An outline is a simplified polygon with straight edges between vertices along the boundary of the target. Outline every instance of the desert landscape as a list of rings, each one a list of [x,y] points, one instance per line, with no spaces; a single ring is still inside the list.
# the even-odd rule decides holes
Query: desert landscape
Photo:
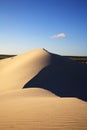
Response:
[[[0,0],[0,130],[87,130],[87,12],[87,0]]]
[[[79,63],[70,59],[66,57],[51,53],[46,50],[42,48],[43,49],[37,49],[15,56],[0,60],[0,130],[86,130],[87,128],[87,64],[85,64]]]

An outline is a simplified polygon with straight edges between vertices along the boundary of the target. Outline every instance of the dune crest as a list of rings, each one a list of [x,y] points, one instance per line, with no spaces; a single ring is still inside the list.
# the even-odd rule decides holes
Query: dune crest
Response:
[[[55,95],[49,91],[41,88],[31,88],[27,89],[18,89],[14,90],[6,91],[0,94],[0,98],[2,99],[7,99],[8,96],[9,98],[9,99],[13,98],[17,98],[20,97],[18,98],[24,97],[22,98],[26,97],[28,98],[29,97],[33,97],[34,98],[41,97],[39,98],[44,97],[44,98],[47,97],[45,98],[50,97],[56,97],[56,95]],[[5,97],[6,97],[7,98],[5,98]]]
[[[36,49],[14,57],[6,60],[2,60],[0,63],[1,68],[0,69],[0,92],[6,91],[14,89],[29,88],[35,88],[37,87],[48,90],[60,97],[74,97],[79,98],[83,100],[87,101],[87,65],[78,63],[59,55],[53,54],[44,49]]]
[[[39,71],[45,67],[50,64],[50,54],[46,51],[43,49],[35,49],[37,50],[30,51],[26,53],[22,54],[19,55],[12,58],[2,60],[0,63],[0,91],[5,91],[12,89],[23,88],[23,87],[27,81],[28,81],[33,78],[36,74],[38,74]]]
[[[86,104],[87,98],[87,65],[77,63],[64,57],[59,55],[53,54],[44,49],[36,49],[14,57],[12,58],[5,59],[0,61],[0,130],[55,130],[72,130],[70,129],[77,130],[86,130],[87,128],[87,102]],[[67,98],[63,98],[65,97],[69,97]]]

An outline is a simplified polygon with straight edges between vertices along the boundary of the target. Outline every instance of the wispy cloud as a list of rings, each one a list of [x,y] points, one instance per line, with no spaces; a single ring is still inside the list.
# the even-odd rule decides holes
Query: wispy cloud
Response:
[[[61,33],[59,34],[57,34],[50,37],[53,39],[57,39],[64,38],[68,37],[65,35],[67,34]]]

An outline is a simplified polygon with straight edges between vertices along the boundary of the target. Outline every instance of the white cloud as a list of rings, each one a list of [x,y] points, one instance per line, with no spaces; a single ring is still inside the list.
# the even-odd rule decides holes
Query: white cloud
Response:
[[[53,39],[65,38],[68,37],[63,33],[59,33],[61,34],[57,34],[50,37]]]

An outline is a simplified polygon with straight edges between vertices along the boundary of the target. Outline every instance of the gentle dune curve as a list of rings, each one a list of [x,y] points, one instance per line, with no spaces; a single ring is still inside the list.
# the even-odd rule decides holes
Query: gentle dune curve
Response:
[[[6,91],[12,89],[23,88],[23,87],[27,81],[28,82],[31,79],[37,74],[38,74],[39,71],[48,65],[49,65],[50,61],[50,54],[43,49],[37,49],[33,51],[32,51],[16,56],[12,58],[5,59],[0,61],[0,91]]]
[[[8,99],[14,98],[12,97],[16,98],[20,98],[23,97],[24,99],[24,95],[26,97],[35,97],[33,98],[41,97],[39,98],[44,97],[44,98],[47,97],[45,98],[50,97],[56,97],[56,95],[55,95],[49,91],[41,88],[35,87],[37,88],[20,89],[17,89],[3,92],[0,94],[1,101],[3,98],[4,100],[6,96],[10,98]]]
[[[46,90],[41,89],[37,88],[33,89],[23,89],[13,90],[0,95],[0,130],[73,130],[87,130],[87,103],[75,98],[59,98],[56,96],[55,96]]]
[[[37,49],[32,51],[31,51],[14,57],[3,60],[0,61],[0,92],[2,92],[14,89],[23,88],[28,88],[37,86],[40,88],[42,88],[50,91],[58,96],[63,97],[76,97],[81,99],[87,101],[87,65],[78,63],[75,62],[62,56],[50,53],[44,49]]]
[[[62,56],[50,53],[44,49],[37,49],[32,51],[31,51],[14,57],[2,60],[0,60],[0,130],[87,130],[87,102],[86,104],[87,98],[87,65],[77,63],[71,60],[67,59]],[[81,99],[76,99],[79,98]]]

